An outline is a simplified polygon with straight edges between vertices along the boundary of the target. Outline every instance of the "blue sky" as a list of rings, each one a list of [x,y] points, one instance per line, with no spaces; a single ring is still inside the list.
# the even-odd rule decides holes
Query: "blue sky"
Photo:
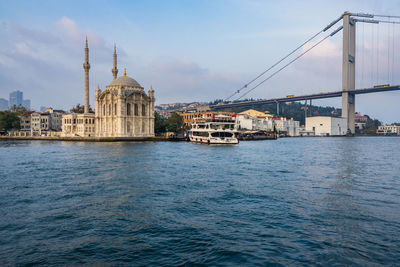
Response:
[[[111,82],[112,52],[113,43],[117,43],[119,76],[126,67],[128,75],[136,79],[147,90],[151,84],[156,91],[156,103],[207,101],[226,97],[278,60],[299,44],[341,15],[345,10],[378,14],[400,15],[400,1],[245,1],[16,1],[6,1],[0,0],[0,97],[8,98],[9,92],[18,89],[24,91],[24,97],[32,99],[32,107],[47,106],[68,109],[77,103],[83,103],[83,49],[85,35],[89,37],[90,57],[90,101],[93,106],[94,90],[98,84],[102,90]],[[248,95],[254,98],[266,98],[341,90],[341,33],[326,41],[314,51]],[[400,27],[392,28],[381,24],[379,29],[369,25],[358,25],[357,87],[367,87],[379,83],[388,83],[400,84],[400,64],[391,61],[400,62],[400,51],[387,59],[387,51],[400,50]],[[397,103],[400,98],[400,92],[389,92],[380,94],[357,96],[356,110],[386,122],[400,121],[400,110]],[[318,105],[332,105],[340,107],[341,99],[330,99],[313,102]],[[371,32],[378,32],[380,41],[373,45]],[[370,66],[379,66],[378,71]]]

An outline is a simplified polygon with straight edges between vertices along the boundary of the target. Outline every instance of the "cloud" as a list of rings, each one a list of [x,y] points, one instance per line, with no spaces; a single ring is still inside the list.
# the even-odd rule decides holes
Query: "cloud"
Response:
[[[61,32],[65,34],[65,36],[71,40],[79,42],[83,41],[82,40],[83,34],[76,23],[71,19],[67,17],[63,16],[60,20],[56,22],[56,26],[61,30]]]
[[[64,108],[68,108],[77,103],[82,103],[82,91],[83,78],[82,70],[84,39],[87,31],[91,52],[95,51],[90,58],[101,77],[105,65],[110,66],[112,58],[112,44],[108,44],[103,38],[88,30],[82,30],[75,21],[67,17],[63,17],[44,30],[38,30],[24,27],[16,23],[3,21],[0,28],[0,39],[5,41],[0,45],[0,71],[1,97],[7,98],[10,91],[19,90],[24,91],[24,98],[31,99],[33,107],[37,108],[42,105]],[[125,54],[124,50],[120,49],[119,53]]]
[[[230,73],[220,73],[200,66],[194,62],[186,60],[171,60],[157,59],[151,62],[146,73],[143,73],[145,79],[151,82],[157,93],[158,103],[176,102],[178,95],[180,101],[206,101],[213,100],[217,98],[224,98],[234,91],[243,81],[242,75]]]

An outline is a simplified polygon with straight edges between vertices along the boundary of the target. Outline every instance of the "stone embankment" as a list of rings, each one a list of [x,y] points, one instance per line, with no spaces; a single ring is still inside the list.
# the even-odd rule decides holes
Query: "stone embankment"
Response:
[[[121,137],[65,137],[45,136],[0,136],[0,140],[36,140],[59,141],[63,141],[86,142],[113,142],[130,141],[128,142],[137,141],[186,141],[186,138],[177,138],[155,137],[125,137],[127,138]]]

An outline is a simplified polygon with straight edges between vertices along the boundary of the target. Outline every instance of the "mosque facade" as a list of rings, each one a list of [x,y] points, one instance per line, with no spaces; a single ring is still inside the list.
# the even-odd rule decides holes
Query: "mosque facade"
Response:
[[[83,65],[85,72],[85,105],[83,114],[67,114],[63,116],[63,136],[102,137],[154,137],[154,104],[155,102],[154,91],[151,86],[147,94],[142,86],[134,79],[128,76],[125,69],[123,76],[118,77],[117,58],[116,48],[114,44],[113,64],[112,73],[114,78],[109,85],[102,91],[99,86],[95,91],[95,114],[89,112],[89,103],[88,99],[89,91],[89,70],[90,66],[88,53],[89,53],[88,45],[86,39],[85,56],[85,62]]]

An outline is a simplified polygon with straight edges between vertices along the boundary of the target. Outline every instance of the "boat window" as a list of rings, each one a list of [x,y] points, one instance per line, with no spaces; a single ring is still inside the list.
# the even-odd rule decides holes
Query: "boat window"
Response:
[[[197,136],[208,137],[209,135],[209,133],[207,132],[200,132],[194,131],[193,134],[193,136]]]
[[[232,133],[226,132],[215,132],[210,135],[213,137],[232,137],[233,135]]]

